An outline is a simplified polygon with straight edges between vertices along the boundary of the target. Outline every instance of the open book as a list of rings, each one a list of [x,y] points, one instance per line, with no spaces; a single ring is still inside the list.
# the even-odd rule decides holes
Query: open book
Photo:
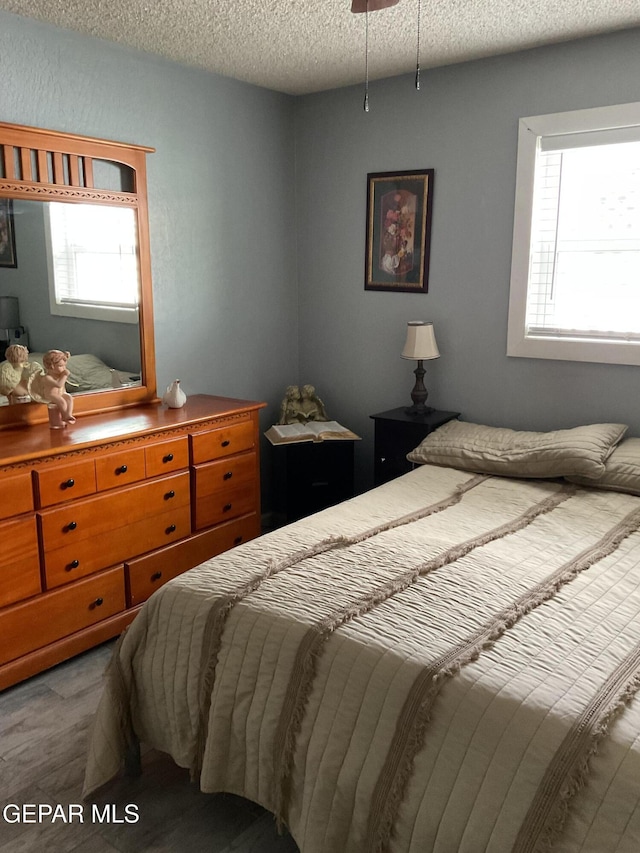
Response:
[[[271,443],[275,445],[286,443],[307,442],[318,442],[328,440],[360,440],[359,436],[335,421],[311,421],[304,424],[280,424],[272,426],[264,433]]]

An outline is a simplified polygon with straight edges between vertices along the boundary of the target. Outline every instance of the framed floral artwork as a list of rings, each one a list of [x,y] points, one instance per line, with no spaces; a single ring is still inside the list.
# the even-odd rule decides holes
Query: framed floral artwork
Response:
[[[427,292],[434,179],[434,169],[401,172],[371,173],[367,175],[367,221],[365,275],[365,290],[408,292]]]
[[[11,199],[4,198],[0,198],[0,267],[17,267],[13,212]]]

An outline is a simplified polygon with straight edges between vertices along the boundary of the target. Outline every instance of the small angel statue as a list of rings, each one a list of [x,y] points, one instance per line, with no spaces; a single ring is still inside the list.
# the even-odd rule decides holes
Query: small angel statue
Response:
[[[8,347],[5,354],[6,360],[0,364],[0,393],[8,398],[10,404],[30,401],[30,387],[32,383],[33,376],[41,372],[40,366],[36,363],[30,363],[28,359],[29,353],[27,348],[22,345],[15,344]]]
[[[28,351],[26,347],[19,345],[12,345],[7,348],[5,355],[6,360],[0,364],[0,393],[7,397],[10,403],[14,402],[19,398],[28,396],[28,389],[26,384],[23,380],[23,370],[26,366],[28,362]]]
[[[316,393],[313,385],[306,384],[302,387],[300,409],[305,421],[329,421],[326,412],[325,407],[323,402]]]
[[[285,396],[281,403],[279,424],[305,423],[309,421],[329,421],[322,401],[315,392],[314,386],[308,384],[301,387],[292,385],[287,387]]]
[[[300,404],[301,394],[298,386],[290,385],[287,388],[280,407],[280,417],[277,424],[288,424],[300,422]]]
[[[50,350],[43,355],[43,363],[46,372],[33,377],[30,391],[32,399],[57,407],[64,423],[74,423],[73,410],[73,398],[66,390],[66,382],[70,374],[66,366],[70,353],[65,351],[57,350]]]

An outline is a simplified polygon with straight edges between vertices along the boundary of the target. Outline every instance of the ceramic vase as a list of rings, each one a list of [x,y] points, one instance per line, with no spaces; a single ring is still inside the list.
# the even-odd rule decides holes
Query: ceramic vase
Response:
[[[171,408],[180,408],[184,406],[188,398],[180,386],[180,380],[174,380],[167,388],[166,392],[163,397],[163,403]]]

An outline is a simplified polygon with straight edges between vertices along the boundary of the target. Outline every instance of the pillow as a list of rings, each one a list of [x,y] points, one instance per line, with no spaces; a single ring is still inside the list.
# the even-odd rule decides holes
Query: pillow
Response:
[[[99,358],[92,353],[73,355],[68,360],[67,367],[70,372],[69,381],[69,389],[75,392],[97,390],[112,387],[112,374],[110,368]]]
[[[92,353],[84,354],[73,355],[68,359],[67,368],[70,372],[68,379],[67,390],[72,393],[106,389],[111,388],[113,384],[112,370],[99,358]],[[35,352],[29,354],[29,360],[38,363],[42,366],[44,353]]]
[[[427,436],[418,447],[407,455],[409,462],[428,463],[481,473],[530,478],[548,478],[576,475],[592,480],[601,477],[605,470],[605,462],[626,431],[628,426],[620,424],[596,424],[548,432],[519,431],[456,421],[450,421]]]
[[[604,473],[596,480],[585,478],[581,476],[571,476],[567,478],[573,482],[608,490],[618,491],[636,495],[640,495],[640,438],[630,438],[623,441],[615,448],[605,464]]]

